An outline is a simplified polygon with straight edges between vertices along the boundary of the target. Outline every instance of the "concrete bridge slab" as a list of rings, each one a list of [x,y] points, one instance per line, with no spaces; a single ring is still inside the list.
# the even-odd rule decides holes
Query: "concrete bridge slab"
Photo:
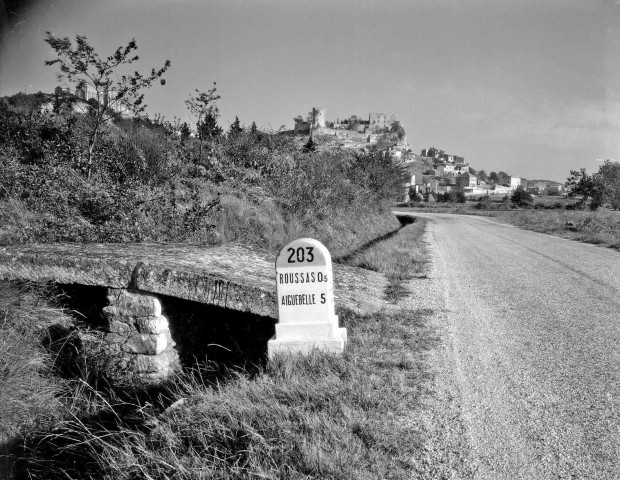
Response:
[[[67,244],[37,244],[0,247],[0,279],[86,285],[135,290],[156,294],[160,294],[260,315],[277,318],[275,271],[275,256],[264,251],[236,244],[205,246],[170,244]],[[359,268],[334,264],[334,290],[337,308],[345,308],[360,313],[370,313],[381,308],[386,281],[382,275]]]

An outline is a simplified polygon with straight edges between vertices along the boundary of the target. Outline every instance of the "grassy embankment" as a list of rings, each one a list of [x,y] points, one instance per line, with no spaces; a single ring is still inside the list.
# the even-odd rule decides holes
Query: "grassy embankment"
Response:
[[[200,143],[199,139],[178,137],[174,126],[166,122],[140,119],[120,121],[103,126],[95,151],[92,176],[85,175],[85,141],[88,137],[87,117],[77,114],[40,114],[36,108],[29,110],[9,98],[0,101],[0,245],[39,242],[175,242],[208,245],[231,241],[249,244],[275,252],[291,239],[306,236],[318,237],[336,257],[395,228],[397,224],[384,207],[400,186],[402,172],[379,152],[362,153],[342,152],[303,153],[294,138],[269,132],[240,132]]]
[[[18,414],[6,417],[2,430],[18,436],[23,458],[19,468],[33,478],[231,478],[412,478],[449,478],[450,465],[430,464],[425,446],[427,431],[421,419],[431,380],[426,357],[438,340],[428,321],[432,312],[399,309],[397,305],[370,316],[360,316],[340,311],[341,322],[349,329],[349,342],[342,357],[317,353],[306,357],[278,358],[253,375],[238,369],[216,383],[205,384],[194,374],[185,374],[160,392],[133,397],[111,390],[97,390],[78,377],[64,381],[55,376],[39,340],[41,330],[63,313],[52,309],[28,310],[33,328],[23,335],[29,358],[41,358],[19,371],[21,354],[12,349],[13,357],[4,351],[0,358],[14,358],[3,380],[20,386],[6,391],[3,405],[13,405]],[[414,222],[384,242],[376,244],[350,261],[388,274],[391,283],[385,297],[395,301],[405,293],[394,287],[424,273],[425,255],[420,237],[425,226]],[[3,328],[9,332],[19,327],[25,314],[19,301],[3,301]],[[37,404],[25,400],[37,391],[47,392]],[[2,287],[11,300],[17,298],[11,285]],[[18,394],[25,385],[33,385],[32,393]],[[15,347],[5,343],[4,350]]]

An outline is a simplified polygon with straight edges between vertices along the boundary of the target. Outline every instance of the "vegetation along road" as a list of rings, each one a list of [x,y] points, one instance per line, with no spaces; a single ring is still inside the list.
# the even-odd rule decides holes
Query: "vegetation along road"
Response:
[[[415,212],[415,216],[427,219],[430,248],[434,265],[431,276],[435,292],[443,296],[438,323],[445,338],[443,354],[439,354],[440,383],[457,399],[471,448],[472,461],[477,465],[476,478],[620,478],[620,296],[620,254],[616,251],[524,230],[478,217]]]

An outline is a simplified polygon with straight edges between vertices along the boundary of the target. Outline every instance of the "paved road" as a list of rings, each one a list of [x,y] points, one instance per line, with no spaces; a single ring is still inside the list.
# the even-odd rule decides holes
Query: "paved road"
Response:
[[[501,225],[484,218],[443,214],[415,213],[428,220],[428,236],[434,264],[433,279],[445,302],[442,317],[454,387],[458,395],[474,458],[479,467],[476,479],[620,478],[620,252]]]

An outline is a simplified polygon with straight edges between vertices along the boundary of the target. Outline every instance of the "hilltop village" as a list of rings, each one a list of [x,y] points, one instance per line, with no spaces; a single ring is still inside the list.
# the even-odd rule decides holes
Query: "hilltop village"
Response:
[[[315,107],[304,117],[298,116],[294,118],[294,129],[282,133],[296,136],[302,144],[310,137],[316,142],[316,150],[348,149],[367,150],[371,148],[378,148],[406,169],[408,178],[401,201],[409,201],[415,196],[427,199],[459,189],[468,196],[492,195],[496,194],[507,195],[521,186],[532,194],[559,195],[563,193],[561,184],[545,180],[531,180],[501,172],[488,174],[482,170],[477,170],[470,166],[463,156],[448,153],[435,147],[423,148],[418,155],[410,148],[404,127],[394,114],[369,113],[367,119],[355,115],[333,121],[327,120],[325,108]],[[86,113],[96,101],[108,105],[109,92],[105,91],[102,98],[98,98],[98,93],[92,86],[86,85],[72,90],[58,86],[52,94],[38,94],[40,113],[51,113],[64,104],[75,113]],[[132,118],[128,112],[112,111],[122,118]]]
[[[316,106],[305,117],[299,116],[294,118],[294,128],[290,133],[301,138],[311,137],[316,141],[318,150],[339,149],[365,149],[376,147],[384,151],[396,161],[402,162],[407,171],[409,181],[405,186],[405,201],[418,194],[428,198],[429,194],[436,196],[447,193],[454,189],[462,189],[467,196],[489,195],[498,194],[506,195],[521,187],[533,194],[561,195],[562,185],[543,180],[529,181],[521,177],[507,174],[503,172],[486,174],[483,169],[478,171],[469,165],[463,156],[447,153],[443,150],[433,147],[422,149],[419,155],[414,153],[407,142],[407,136],[404,128],[395,116],[382,113],[370,113],[367,120],[355,115],[345,119],[326,120],[326,110]]]
[[[544,193],[548,195],[562,195],[562,184],[545,180],[528,180],[518,176],[511,175],[501,171],[488,174],[483,170],[476,170],[469,165],[463,156],[451,154],[434,147],[421,149],[420,155],[409,153],[403,156],[402,160],[408,171],[409,182],[405,185],[405,201],[410,200],[411,196],[420,194],[424,196],[445,194],[455,189],[462,189],[467,196],[491,195],[498,194],[505,195],[514,192],[518,187],[522,187],[532,194],[539,195]]]

